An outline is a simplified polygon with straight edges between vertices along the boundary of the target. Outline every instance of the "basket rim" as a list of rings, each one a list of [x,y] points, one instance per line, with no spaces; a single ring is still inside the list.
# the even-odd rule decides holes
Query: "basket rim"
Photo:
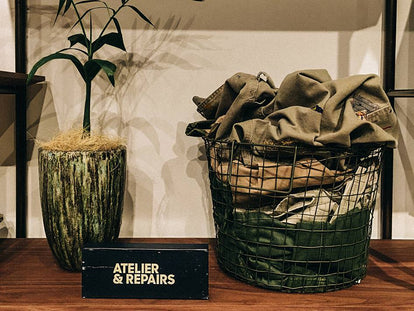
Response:
[[[232,140],[224,139],[217,139],[210,137],[206,136],[201,138],[206,142],[213,143],[226,144],[236,146],[255,147],[270,148],[290,150],[322,151],[343,152],[356,152],[374,150],[379,149],[383,149],[387,148],[387,142],[377,143],[364,143],[354,144],[349,147],[337,145],[331,145],[317,146],[309,145],[301,143],[293,144],[289,145],[280,143],[270,144],[260,144],[249,142],[240,142]]]

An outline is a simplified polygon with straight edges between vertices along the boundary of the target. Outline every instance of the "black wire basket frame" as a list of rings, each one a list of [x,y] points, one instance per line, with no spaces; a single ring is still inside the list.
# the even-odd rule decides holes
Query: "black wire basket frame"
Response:
[[[283,145],[265,145],[220,141],[204,138],[208,163],[217,245],[217,260],[223,270],[244,282],[278,291],[308,293],[332,291],[358,284],[365,277],[368,258],[368,250],[372,227],[372,220],[385,147],[381,145],[362,145],[351,148],[318,147]]]

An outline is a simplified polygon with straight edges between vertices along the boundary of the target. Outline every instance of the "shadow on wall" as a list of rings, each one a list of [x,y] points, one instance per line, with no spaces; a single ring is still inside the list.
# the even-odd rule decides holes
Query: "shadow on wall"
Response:
[[[1,95],[0,99],[0,111],[2,112],[0,115],[0,166],[13,166],[16,164],[15,159],[14,139],[15,139],[14,133],[15,129],[15,110],[14,95]],[[41,114],[46,91],[46,87],[43,83],[38,85],[34,85],[28,88],[27,96],[27,131],[28,135],[27,158],[29,161],[32,157],[34,149],[34,140],[30,138],[37,137],[37,131]]]
[[[1,110],[0,119],[0,166],[11,166],[15,165],[14,135],[15,109],[14,99],[14,95],[0,95],[0,112]]]
[[[414,50],[414,3],[411,2],[409,12],[400,45],[396,59],[396,88],[400,88],[402,89],[407,88],[414,89],[414,56],[413,58]],[[406,73],[402,75],[398,73]]]
[[[28,149],[28,153],[27,157],[29,160],[33,158],[34,153],[37,148],[35,148],[35,139],[39,139],[38,131],[41,120],[47,122],[51,118],[56,119],[56,112],[49,113],[45,113],[44,109],[46,109],[51,103],[46,101],[49,96],[51,97],[50,90],[47,83],[41,83],[29,87],[27,95],[27,135],[28,139],[27,143]]]
[[[349,42],[352,36],[352,31],[368,28],[377,24],[382,12],[383,0],[351,0],[347,1],[339,0],[284,0],[275,2],[274,0],[259,0],[240,3],[240,0],[228,0],[224,6],[221,0],[210,0],[201,2],[176,0],[144,0],[139,2],[139,8],[153,20],[157,19],[156,28],[160,30],[168,30],[163,41],[156,38],[159,42],[175,39],[183,42],[182,38],[172,36],[168,37],[173,30],[211,30],[254,31],[336,31],[340,32],[338,43],[338,56],[339,76],[346,76],[349,72]],[[167,52],[158,55],[155,59],[151,50],[147,55],[128,54],[126,59],[119,61],[121,53],[116,56],[114,62],[122,66],[117,78],[118,85],[126,85],[119,92],[116,99],[123,98],[129,88],[128,79],[136,75],[139,70],[146,69],[162,70],[171,64],[189,69],[196,69],[187,61]],[[31,13],[49,17],[31,21],[32,27],[39,29],[52,24],[56,11],[57,5],[55,0],[34,0],[29,3]],[[128,17],[127,13],[122,13],[123,28],[136,30],[141,29],[148,29],[148,25]],[[61,27],[69,29],[71,25],[67,21],[72,19],[70,10],[67,16],[59,20]],[[107,118],[106,114],[101,114],[101,127],[105,126],[104,122],[117,122],[114,118]],[[107,90],[102,97],[106,98],[114,94],[111,90]],[[107,88],[106,80],[103,84],[98,81],[97,86]],[[10,6],[13,7],[14,0],[9,0]],[[104,10],[100,10],[98,14],[105,14]],[[180,15],[178,19],[170,14]],[[158,21],[166,21],[163,25]],[[38,55],[36,49],[33,54]],[[158,34],[152,34],[155,38]]]
[[[96,82],[96,87],[100,89],[102,95],[96,99],[96,102],[109,102],[109,106],[104,106],[99,116],[98,125],[99,130],[106,128],[111,125],[117,128],[119,134],[124,132],[130,126],[137,129],[143,130],[148,139],[154,143],[154,147],[158,153],[160,149],[159,141],[153,126],[143,119],[129,119],[130,114],[123,115],[125,104],[132,94],[136,94],[136,100],[129,108],[133,110],[137,109],[142,99],[142,95],[148,87],[148,83],[155,80],[160,76],[162,71],[170,69],[172,67],[177,67],[183,70],[199,70],[203,69],[178,56],[172,52],[166,51],[166,47],[176,46],[181,49],[183,44],[189,44],[203,48],[201,41],[206,39],[206,36],[176,34],[173,32],[183,27],[181,19],[174,16],[169,16],[161,27],[159,19],[154,23],[157,29],[166,29],[168,26],[168,30],[142,33],[130,43],[131,47],[145,45],[145,49],[140,49],[138,53],[133,50],[129,53],[119,53],[113,56],[110,61],[116,64],[118,68],[115,75],[116,85],[116,89],[109,85],[106,77],[102,74],[99,75]],[[139,74],[145,70],[152,73],[157,77],[150,78]],[[185,29],[191,28],[193,18],[184,25]],[[117,113],[112,112],[109,107],[117,104]],[[140,23],[135,22],[137,30]],[[146,26],[147,31],[150,27]],[[136,83],[138,79],[140,83]]]
[[[173,151],[176,157],[165,162],[161,170],[161,174],[166,192],[161,202],[163,202],[157,212],[157,219],[161,219],[160,223],[166,223],[168,219],[180,219],[183,226],[183,234],[186,236],[194,236],[194,228],[201,226],[207,226],[202,230],[205,232],[214,232],[213,221],[207,221],[213,218],[211,206],[211,197],[209,192],[197,199],[196,203],[189,209],[182,208],[183,198],[187,198],[187,201],[196,202],[190,198],[193,195],[187,191],[188,189],[184,187],[177,187],[175,180],[181,180],[183,181],[191,179],[196,182],[200,189],[207,189],[209,184],[204,145],[194,145],[188,146],[188,141],[183,134],[187,124],[183,122],[178,122],[176,130],[176,139],[173,147]],[[195,226],[194,219],[197,219],[198,209],[200,205],[206,221]],[[158,228],[161,233],[163,228]],[[168,232],[163,233],[168,235]]]
[[[170,14],[180,15],[183,21],[194,19],[191,30],[216,30],[253,31],[355,31],[376,25],[382,13],[383,0],[350,0],[346,1],[340,0],[256,0],[252,1],[226,0],[225,5],[222,0],[191,1],[175,0],[134,0],[130,2],[137,5],[142,12],[152,20],[159,19],[163,21],[167,20]],[[29,9],[39,10],[43,14],[56,14],[57,0],[30,0]],[[123,18],[123,29],[142,29],[146,24],[141,23],[136,27],[131,19]],[[169,24],[162,25],[157,29],[170,29]],[[14,0],[9,0],[10,7],[14,7]],[[187,29],[183,24],[181,29]],[[104,9],[100,14],[105,14]]]
[[[221,0],[207,0],[202,2],[177,0],[144,0],[139,2],[139,8],[152,20],[157,19],[163,21],[169,20],[172,14],[180,17],[181,21],[190,21],[191,27],[186,23],[179,24],[178,30],[237,31],[310,31],[338,32],[338,76],[343,77],[349,75],[350,52],[350,41],[352,37],[352,32],[374,26],[379,22],[383,8],[383,0],[350,0],[346,1],[340,0],[256,0],[252,1],[226,0],[225,6]],[[56,10],[56,4],[53,5],[53,0],[33,0],[32,8],[40,11],[44,14],[49,14],[53,20]],[[123,15],[123,29],[145,29],[146,23],[137,23],[127,15]],[[156,25],[158,30],[169,30],[173,28],[171,24]],[[70,28],[69,23],[65,27]]]
[[[15,227],[13,222],[10,222],[10,210],[15,207],[7,206],[7,201],[8,203],[14,202],[15,191],[14,190],[15,185],[8,180],[15,177],[15,169],[12,167],[16,165],[15,152],[15,95],[1,95],[0,100],[0,131],[0,178],[3,185],[0,190],[0,197],[2,197],[2,207],[0,207],[0,212],[6,213],[3,215],[0,214],[0,238],[12,237],[15,236]],[[46,90],[45,86],[39,85],[28,87],[27,122],[27,134],[28,138],[27,151],[27,160],[31,160],[34,150],[34,140],[30,137],[36,137],[44,100]],[[11,176],[6,172],[11,171]],[[13,191],[9,191],[12,187]]]
[[[191,30],[244,31],[355,31],[376,25],[382,13],[383,0],[350,0],[346,1],[340,0],[256,0],[252,1],[226,0],[225,4],[220,0],[207,0],[200,2],[177,0],[147,0],[139,2],[139,7],[150,18],[155,16],[165,21],[170,13],[180,15],[184,21],[195,17]]]
[[[130,117],[139,115],[137,111],[142,102],[152,100],[144,95],[149,87],[149,81],[153,83],[160,79],[165,71],[173,67],[177,67],[183,70],[196,70],[201,69],[185,59],[178,56],[170,50],[172,45],[182,49],[182,44],[190,44],[197,45],[199,40],[204,40],[205,36],[190,36],[174,33],[179,27],[191,28],[192,20],[187,21],[183,27],[181,19],[171,15],[161,27],[159,19],[154,23],[158,29],[167,29],[169,30],[142,32],[131,41],[132,53],[119,53],[110,60],[117,65],[116,80],[117,85],[116,89],[107,84],[106,77],[100,75],[96,82],[96,87],[100,89],[102,95],[95,100],[101,107],[96,126],[101,131],[108,128],[115,129],[118,135],[129,138],[130,143],[134,138],[135,133],[139,132],[150,142],[150,146],[139,145],[135,148],[128,149],[128,157],[133,159],[141,154],[152,153],[160,155],[161,151],[161,142],[157,130],[157,126],[166,132],[175,131],[161,120],[151,120],[147,117]],[[162,222],[162,214],[164,203],[168,201],[170,197],[175,197],[175,193],[171,191],[172,183],[165,184],[166,196],[162,201],[154,216],[153,206],[154,202],[154,180],[142,170],[137,167],[135,162],[128,164],[128,187],[124,204],[124,219],[122,229],[122,236],[132,236],[132,229],[134,224],[130,221],[136,216],[135,222],[139,224],[141,234],[150,236],[156,224],[150,221],[142,221],[156,218],[158,223]],[[176,140],[184,133],[184,128],[180,127]],[[133,46],[146,47],[135,52]],[[157,232],[164,232],[163,228],[156,228]],[[139,179],[133,177],[139,175]],[[131,103],[131,98],[135,99]]]
[[[414,182],[414,173],[412,151],[411,145],[414,140],[414,124],[413,120],[414,112],[414,98],[408,99],[396,99],[396,108],[399,121],[401,126],[405,127],[407,136],[400,134],[398,145],[398,152],[401,159],[402,170],[405,175],[404,183],[410,183]],[[414,6],[412,2],[408,16],[400,46],[399,51],[396,57],[396,89],[414,88]],[[414,217],[414,206],[411,204],[395,204],[393,208],[394,212],[405,212]],[[410,202],[414,202],[414,187],[405,187],[409,193],[410,200],[401,200],[400,203]],[[397,184],[400,181],[396,180]]]
[[[212,201],[210,189],[210,184],[206,152],[204,142],[188,149],[186,155],[188,162],[186,169],[186,175],[196,181],[198,185],[201,189],[206,189],[205,195],[203,195],[202,202],[203,210],[205,214],[205,218],[213,220],[213,215],[213,211],[211,207]],[[214,223],[212,220],[208,223],[211,227],[206,230],[208,232],[215,232]],[[195,153],[197,156],[193,157]]]
[[[185,48],[187,44],[201,48],[208,44],[208,33],[196,33],[186,34],[186,30],[227,31],[314,31],[339,32],[338,49],[338,63],[340,75],[347,75],[350,61],[350,43],[352,32],[371,27],[377,24],[382,12],[383,0],[279,0],[253,0],[249,1],[227,0],[225,6],[221,0],[207,0],[203,2],[176,0],[132,0],[156,24],[158,31],[138,32],[138,37],[126,38],[126,42],[138,47],[138,52],[116,54],[112,59],[119,69],[116,76],[117,86],[116,91],[110,86],[103,75],[98,76],[94,87],[103,91],[102,95],[92,100],[100,105],[98,109],[99,113],[96,129],[115,128],[116,134],[133,139],[134,131],[140,131],[149,141],[158,155],[162,146],[155,126],[145,117],[136,117],[135,109],[144,101],[151,100],[143,95],[148,88],[149,81],[158,81],[163,71],[175,66],[185,70],[203,70],[172,51],[161,49],[166,45],[176,44],[177,48]],[[152,204],[154,200],[154,187],[152,179],[136,167],[128,166],[128,190],[126,194],[124,207],[125,213],[123,228],[127,228],[126,235],[133,233],[134,203],[145,202],[145,206],[139,206],[140,211],[143,207],[148,220],[152,218]],[[204,190],[208,184],[205,163],[201,163],[199,155],[193,157],[198,151],[193,148],[202,148],[201,144],[186,151],[175,152],[178,158],[165,166],[163,178],[166,183],[168,176],[168,165],[173,165],[177,159],[191,161],[185,169],[187,176],[193,178]],[[29,7],[33,14],[41,15],[42,19],[32,20],[32,27],[39,29],[51,27],[57,7],[57,0],[30,0]],[[131,18],[134,14],[129,12],[121,17],[124,30],[149,29],[148,25]],[[183,124],[177,123],[176,146],[180,145],[180,135],[184,135]],[[71,27],[65,18],[58,21],[59,25],[65,31]],[[50,118],[56,120],[56,111],[51,111],[49,116],[43,112],[42,120]],[[123,105],[126,99],[132,97],[137,99],[129,108]],[[194,176],[191,170],[200,170],[200,165],[204,176]],[[33,131],[36,138],[39,124],[34,121]],[[207,217],[211,218],[211,213],[206,204],[205,211]],[[203,66],[208,67],[214,64],[203,60]],[[33,51],[33,55],[39,55],[40,46]],[[150,224],[142,231],[150,234]],[[284,43],[275,41],[275,49]],[[142,45],[141,42],[148,42],[150,45]],[[54,38],[47,38],[51,43]],[[9,0],[10,4],[15,1]]]

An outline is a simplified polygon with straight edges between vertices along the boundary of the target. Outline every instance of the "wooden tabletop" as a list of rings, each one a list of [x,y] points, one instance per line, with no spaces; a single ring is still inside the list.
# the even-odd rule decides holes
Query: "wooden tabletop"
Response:
[[[286,294],[253,287],[227,276],[217,265],[213,245],[215,240],[203,239],[122,239],[122,242],[210,243],[209,264],[209,300],[104,299],[81,299],[81,274],[65,271],[58,267],[52,255],[45,239],[0,239],[0,310],[170,310],[260,310],[367,310],[414,310],[414,241],[388,240],[372,240],[367,277],[358,285],[334,292],[318,294]]]

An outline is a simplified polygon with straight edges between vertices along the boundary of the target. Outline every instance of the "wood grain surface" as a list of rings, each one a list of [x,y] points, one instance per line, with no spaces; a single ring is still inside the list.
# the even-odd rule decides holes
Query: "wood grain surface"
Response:
[[[227,311],[234,310],[353,310],[414,310],[414,241],[390,240],[372,240],[367,277],[358,285],[335,292],[316,294],[285,294],[258,288],[245,284],[223,273],[217,265],[214,250],[214,240],[202,239],[121,239],[125,242],[210,243],[209,264],[209,300],[166,300],[140,299],[81,299],[81,274],[62,270],[55,261],[45,239],[0,239],[0,310],[223,310]]]

